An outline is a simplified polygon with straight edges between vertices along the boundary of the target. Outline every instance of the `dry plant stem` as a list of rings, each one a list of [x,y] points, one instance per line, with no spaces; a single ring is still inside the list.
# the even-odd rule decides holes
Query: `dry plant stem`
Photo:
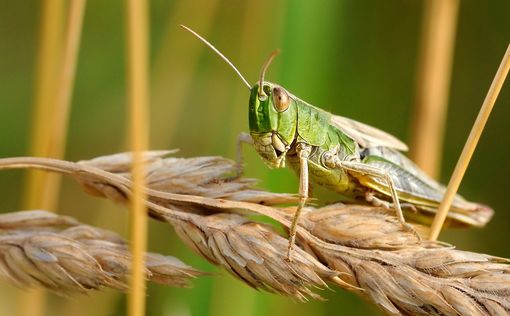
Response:
[[[127,290],[126,280],[130,270],[130,254],[127,245],[119,235],[102,229],[81,224],[74,219],[66,216],[58,216],[46,211],[36,210],[10,213],[0,215],[0,275],[16,285],[25,289],[35,287],[44,287],[60,295],[69,295],[75,293],[84,293],[104,287],[109,287],[121,290]],[[175,258],[152,253],[146,253],[147,262],[143,272],[149,280],[157,283],[179,287],[188,286],[191,279],[202,274]]]
[[[144,255],[146,250],[147,236],[147,221],[146,210],[144,202],[146,197],[144,189],[145,185],[144,168],[142,153],[148,147],[148,127],[146,122],[147,118],[148,98],[148,34],[148,21],[147,2],[143,0],[127,0],[126,17],[128,67],[128,85],[130,109],[130,137],[133,154],[132,176],[133,180],[133,196],[131,202],[130,236],[132,251],[132,275],[130,281],[130,290],[128,300],[128,315],[135,316],[141,316],[145,314],[145,300]]]
[[[420,56],[417,83],[417,95],[415,111],[412,123],[411,157],[426,173],[437,179],[439,175],[443,142],[444,126],[447,109],[453,54],[459,4],[460,0],[431,0],[423,2],[425,7],[423,19]]]
[[[431,227],[430,240],[436,240],[439,234],[447,215],[449,209],[472,156],[485,125],[510,68],[510,44],[507,49],[485,99],[467,140],[450,180],[443,199],[439,207]]]
[[[80,45],[81,34],[83,23],[83,17],[85,12],[86,0],[72,0],[69,4],[69,9],[66,39],[64,45],[64,51],[61,68],[57,84],[56,99],[52,125],[52,134],[50,138],[49,155],[51,157],[59,158],[64,156],[66,144],[68,123],[76,71],[78,54]]]
[[[31,143],[29,151],[30,155],[35,156],[49,156],[50,139],[52,134],[52,124],[47,124],[47,118],[52,116],[54,108],[56,87],[59,64],[61,54],[60,50],[62,42],[63,18],[64,7],[65,2],[61,0],[53,0],[44,2],[42,14],[40,40],[37,65],[37,76],[35,88],[35,95],[34,112],[30,141]],[[55,210],[56,199],[58,190],[54,188],[54,180],[48,180],[56,176],[34,172],[30,172],[27,176],[25,188],[25,198],[24,205],[26,208],[43,207],[50,210]]]
[[[47,117],[53,113],[53,108],[61,46],[65,1],[61,0],[49,0],[43,2],[40,18],[41,22],[37,58],[37,65],[33,109],[32,125],[29,154],[35,156],[48,156],[49,142],[52,125],[47,123]],[[30,171],[26,174],[23,198],[23,204],[25,208],[43,207],[50,210],[54,210],[58,195],[58,190],[55,186],[58,180],[59,175],[50,175],[34,171]],[[32,292],[19,294],[19,315],[25,316],[36,316],[45,314],[46,298],[45,293],[39,289]]]
[[[296,260],[291,263],[285,260],[285,250],[288,244],[287,239],[268,226],[253,222],[244,216],[232,213],[244,210],[268,216],[288,227],[295,208],[282,209],[251,203],[199,196],[172,193],[173,188],[162,176],[167,174],[164,170],[182,166],[182,181],[191,183],[179,187],[188,187],[194,194],[193,182],[206,194],[211,194],[205,188],[209,183],[215,191],[230,190],[231,178],[221,185],[209,178],[205,183],[201,179],[215,169],[215,165],[199,162],[206,157],[178,160],[161,159],[162,152],[147,152],[144,156],[149,166],[150,188],[157,186],[166,192],[147,189],[148,205],[152,217],[172,224],[186,244],[213,263],[220,265],[251,286],[304,300],[308,297],[318,298],[311,288],[322,287],[329,281],[372,301],[389,315],[510,315],[510,266],[507,259],[457,250],[450,246],[435,242],[417,240],[416,236],[402,228],[392,212],[374,207],[353,205],[333,205],[304,213],[302,224],[298,228],[299,243],[296,249]],[[129,204],[131,183],[128,171],[132,158],[127,153],[76,163],[37,158],[20,158],[0,159],[0,169],[34,167],[67,173],[82,184],[88,191],[125,204]],[[235,164],[231,162],[229,173],[235,173]],[[170,183],[179,184],[178,174]],[[192,177],[189,173],[201,176]]]
[[[86,0],[71,0],[68,4],[67,24],[65,30],[65,38],[62,59],[57,80],[57,84],[55,94],[55,103],[52,115],[53,119],[51,124],[52,128],[51,134],[49,140],[48,156],[58,158],[64,157],[67,140],[69,116],[70,112],[78,58],[86,4]],[[54,187],[53,191],[55,202],[58,198],[60,189],[61,177],[53,177],[50,181],[54,182]]]

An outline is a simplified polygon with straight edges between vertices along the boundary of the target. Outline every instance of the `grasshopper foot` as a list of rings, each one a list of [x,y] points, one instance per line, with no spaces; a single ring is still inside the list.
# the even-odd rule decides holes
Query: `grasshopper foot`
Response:
[[[239,178],[243,176],[244,172],[244,164],[242,162],[238,162],[234,165],[236,172],[235,170],[235,174],[236,178]]]
[[[295,239],[295,235],[293,236],[291,235],[289,239],[289,243],[285,260],[289,262],[292,262],[292,256],[294,249]]]
[[[403,209],[407,209],[413,212],[414,213],[418,213],[418,209],[413,204],[409,203],[402,203],[401,206]]]
[[[287,254],[285,258],[286,261],[290,263],[294,262],[293,261],[291,252],[294,250],[288,250]]]
[[[414,234],[420,242],[421,240],[422,242],[422,238],[421,237],[414,227],[410,224],[405,222],[401,222],[401,225],[403,229]]]

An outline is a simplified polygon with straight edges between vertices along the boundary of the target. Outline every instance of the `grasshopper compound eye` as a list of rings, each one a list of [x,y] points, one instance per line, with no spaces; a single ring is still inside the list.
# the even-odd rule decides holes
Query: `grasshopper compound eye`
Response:
[[[275,87],[273,90],[273,95],[272,93],[274,105],[276,109],[278,112],[282,112],[288,109],[290,103],[290,99],[286,91],[283,89],[279,87]]]

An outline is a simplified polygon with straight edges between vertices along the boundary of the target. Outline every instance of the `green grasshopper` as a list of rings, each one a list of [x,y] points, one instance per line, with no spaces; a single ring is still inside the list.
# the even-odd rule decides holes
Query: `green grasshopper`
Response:
[[[414,232],[413,227],[406,223],[401,206],[405,206],[406,217],[414,222],[429,223],[444,195],[445,187],[430,178],[411,161],[400,152],[409,149],[402,141],[378,129],[344,117],[331,114],[298,98],[281,86],[264,80],[265,72],[278,51],[272,53],[263,66],[258,82],[252,87],[232,63],[208,41],[189,28],[182,26],[202,41],[231,66],[250,90],[249,109],[249,120],[250,134],[242,133],[238,140],[238,157],[241,161],[241,143],[250,143],[269,167],[278,168],[285,167],[286,161],[299,175],[299,203],[290,228],[287,258],[291,259],[291,252],[295,241],[296,229],[300,214],[308,198],[309,188],[309,181],[323,186],[344,196],[360,200],[396,211],[397,217],[403,227]],[[493,210],[486,206],[468,201],[457,194],[449,211],[447,222],[453,226],[484,226],[491,218]]]

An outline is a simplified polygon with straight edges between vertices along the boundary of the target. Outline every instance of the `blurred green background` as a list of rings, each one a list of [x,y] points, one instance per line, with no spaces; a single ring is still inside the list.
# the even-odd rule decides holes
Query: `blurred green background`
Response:
[[[154,0],[150,2],[151,66],[151,149],[181,148],[180,156],[221,155],[234,158],[237,133],[248,129],[247,112],[248,92],[242,83],[222,61],[193,37],[177,26],[182,23],[194,29],[215,44],[244,74],[250,82],[255,82],[262,64],[268,53],[279,46],[283,51],[270,68],[267,79],[281,84],[305,100],[324,109],[376,126],[408,142],[411,129],[411,115],[416,93],[416,77],[424,1],[395,0],[385,1],[274,1],[269,0],[229,1],[176,1]],[[91,0],[87,4],[70,121],[66,159],[78,160],[127,150],[126,111],[124,2]],[[252,315],[306,314],[380,315],[376,308],[353,295],[338,289],[321,291],[328,301],[302,304],[283,297],[255,291],[201,259],[183,246],[168,226],[150,221],[149,250],[177,256],[185,262],[214,275],[196,280],[192,289],[175,289],[152,285],[148,289],[148,315]],[[447,181],[510,39],[510,1],[462,0],[460,5],[444,151],[442,182]],[[0,18],[0,157],[27,155],[29,141],[41,8],[41,1],[3,1]],[[462,248],[510,258],[509,228],[510,222],[510,86],[507,82],[503,88],[460,189],[461,193],[470,199],[491,205],[496,211],[496,217],[484,230],[445,231],[440,238]],[[73,216],[84,222],[127,234],[127,211],[118,206],[86,195],[73,182],[65,179],[58,212]],[[83,297],[62,298],[49,295],[48,315],[124,315],[125,294],[106,290]],[[247,176],[260,178],[262,187],[277,191],[296,192],[297,178],[289,170],[268,170],[252,149],[245,149]],[[18,171],[0,172],[0,213],[21,209],[23,172]],[[5,283],[0,283],[0,315],[15,314],[19,290]],[[319,190],[319,197],[335,198]]]

